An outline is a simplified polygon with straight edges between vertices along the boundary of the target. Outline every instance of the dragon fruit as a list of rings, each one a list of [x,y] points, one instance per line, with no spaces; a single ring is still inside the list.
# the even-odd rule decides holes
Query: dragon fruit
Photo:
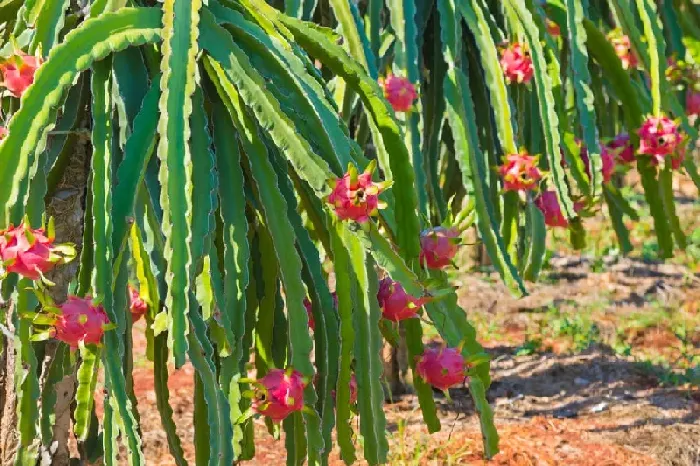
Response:
[[[620,133],[611,141],[607,144],[608,150],[616,154],[617,160],[623,163],[631,163],[635,161],[635,156],[634,149],[630,141],[629,135],[625,133]]]
[[[620,59],[625,70],[637,68],[638,64],[638,59],[632,49],[629,37],[623,34],[618,30],[611,33],[608,37],[617,55]]]
[[[395,112],[406,112],[410,110],[418,96],[415,86],[405,77],[399,77],[389,74],[386,78],[380,79],[379,83],[383,87],[385,98],[388,100]]]
[[[666,117],[649,117],[642,125],[638,132],[640,139],[639,153],[649,155],[659,163],[663,161],[665,156],[673,154],[676,150],[681,142],[681,137],[677,123]]]
[[[354,166],[350,165],[347,172],[343,177],[330,182],[333,189],[326,202],[333,205],[336,213],[341,220],[353,220],[359,223],[365,223],[369,221],[370,216],[376,215],[379,209],[384,207],[384,203],[379,200],[378,195],[390,185],[386,182],[378,183],[372,182],[372,174],[376,165],[373,160],[363,173],[359,174]]]
[[[545,218],[545,224],[551,227],[559,227],[566,228],[568,225],[568,221],[562,212],[555,191],[543,191],[534,201],[536,206],[543,214]],[[574,202],[574,211],[577,213],[583,209],[584,204],[580,202]]]
[[[502,49],[500,63],[507,81],[510,83],[514,82],[527,84],[533,78],[534,70],[532,60],[525,46],[516,42],[511,44],[506,48]]]
[[[38,57],[27,55],[23,53],[19,53],[9,58],[0,65],[0,72],[2,72],[4,80],[3,85],[9,90],[11,94],[18,98],[22,96],[26,89],[33,83],[35,74],[37,70],[42,63],[42,59]]]
[[[4,139],[7,136],[8,132],[5,126],[0,126],[0,141]]]
[[[422,231],[420,239],[421,248],[420,255],[420,263],[430,269],[440,269],[450,265],[458,250],[460,242],[459,235],[459,231],[454,228],[445,228],[441,226]]]
[[[354,404],[357,402],[358,394],[358,387],[356,375],[354,373],[351,375],[350,384],[350,404]]]
[[[54,238],[47,237],[43,229],[32,229],[24,222],[15,228],[11,224],[8,229],[0,232],[0,259],[6,271],[12,273],[16,273],[31,280],[41,279],[42,275],[52,269],[61,258],[53,254]]]
[[[109,326],[109,319],[102,306],[94,304],[89,296],[82,298],[73,296],[69,296],[67,301],[60,306],[61,314],[58,316],[54,325],[54,334],[55,338],[66,343],[73,349],[77,349],[82,341],[85,344],[100,344],[106,326]]]
[[[548,33],[554,37],[557,37],[561,35],[561,31],[559,25],[553,21],[549,19],[546,19],[546,26]]]
[[[700,92],[695,91],[688,88],[686,95],[686,113],[690,116],[696,116],[700,115]]]
[[[356,375],[352,372],[349,385],[350,389],[350,401],[351,406],[357,402],[358,390]],[[335,399],[336,393],[335,389],[331,392],[334,399]]]
[[[602,173],[604,183],[608,183],[611,179],[615,169],[615,157],[614,152],[610,151],[606,145],[601,145],[601,151]]]
[[[301,373],[295,370],[271,369],[263,378],[257,381],[259,388],[257,395],[253,403],[253,409],[257,412],[270,418],[273,422],[278,423],[280,422],[293,412],[302,410],[304,401],[304,389],[307,383]]]
[[[141,319],[142,316],[145,315],[148,310],[148,306],[146,302],[140,297],[139,291],[129,284],[128,287],[130,298],[130,309],[132,317],[132,322],[134,323]]]
[[[401,284],[387,277],[381,280],[377,296],[379,304],[382,310],[382,314],[385,319],[394,322],[399,322],[403,320],[418,317],[417,310],[430,300],[426,298],[416,298],[407,294]]]
[[[424,352],[420,357],[416,365],[416,370],[420,377],[429,384],[443,391],[445,391],[453,386],[465,382],[467,366],[459,350],[455,348],[426,348]]]
[[[506,157],[506,162],[499,169],[499,173],[503,176],[504,184],[505,191],[528,191],[536,188],[538,181],[543,177],[538,167],[538,163],[539,157],[530,155],[525,152],[520,153],[511,154]]]
[[[308,318],[309,327],[313,330],[315,330],[315,320],[313,316],[312,309],[312,304],[308,297],[306,297],[303,302],[304,306],[305,306]],[[336,310],[338,306],[338,300],[336,292],[331,292],[334,303]]]

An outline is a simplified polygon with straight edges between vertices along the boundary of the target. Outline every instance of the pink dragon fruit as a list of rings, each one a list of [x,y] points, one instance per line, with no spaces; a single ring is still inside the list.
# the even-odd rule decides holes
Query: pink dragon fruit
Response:
[[[690,116],[696,116],[700,115],[700,92],[695,91],[691,89],[688,89],[686,95],[686,113]]]
[[[681,142],[681,137],[677,123],[666,117],[649,117],[642,125],[638,132],[640,139],[639,153],[649,155],[659,163],[663,161],[665,156],[673,154],[676,150]]]
[[[315,320],[313,316],[312,309],[312,304],[308,297],[306,297],[303,302],[304,306],[305,306],[308,318],[309,327],[313,330],[315,330]],[[338,306],[338,300],[336,292],[331,293],[333,299],[336,310]]]
[[[270,418],[273,422],[278,423],[280,422],[293,412],[302,410],[304,401],[304,389],[307,383],[301,373],[292,369],[285,370],[279,369],[271,369],[263,378],[257,381],[260,388],[258,393],[253,403],[253,409],[257,412]]]
[[[0,126],[0,141],[4,139],[7,136],[8,132],[5,126]]]
[[[434,228],[422,231],[420,239],[421,248],[419,260],[421,264],[430,269],[441,269],[451,264],[453,259],[458,251],[460,242],[459,231],[454,228],[447,228],[439,226]]]
[[[18,98],[22,96],[26,89],[33,83],[35,74],[37,70],[41,65],[43,61],[41,58],[20,53],[9,58],[0,65],[0,71],[2,72],[4,80],[3,85],[9,90],[11,94]]]
[[[545,218],[545,224],[551,227],[559,227],[566,228],[568,225],[568,221],[562,212],[555,191],[543,191],[534,201],[536,206],[543,214]],[[577,213],[583,209],[584,205],[582,202],[574,202],[574,211]]]
[[[623,163],[631,163],[635,161],[635,156],[634,149],[631,143],[629,135],[625,133],[620,133],[611,141],[607,144],[608,150],[616,154],[617,160]]]
[[[350,404],[353,405],[357,402],[358,390],[356,375],[352,372],[349,385],[350,389]],[[335,400],[336,395],[336,391],[332,389],[332,395]]]
[[[146,302],[140,297],[139,291],[129,284],[128,287],[130,298],[130,310],[132,317],[132,324],[140,320],[142,316],[146,314],[148,310],[148,306]]]
[[[358,174],[357,169],[351,165],[343,177],[330,182],[333,190],[326,201],[333,205],[336,213],[341,220],[353,220],[359,223],[365,223],[369,221],[370,216],[376,215],[379,209],[384,207],[384,203],[379,200],[378,195],[390,185],[386,182],[378,183],[372,182],[372,174],[376,165],[373,160],[362,174]]]
[[[506,48],[502,49],[500,63],[507,81],[510,83],[514,82],[527,84],[533,78],[534,70],[532,60],[525,45],[516,42],[511,44]]]
[[[408,112],[412,107],[414,102],[418,96],[415,86],[405,77],[398,77],[390,74],[384,79],[378,81],[383,88],[385,97],[388,100],[395,112]]]
[[[24,222],[15,228],[11,224],[8,229],[0,232],[0,258],[7,272],[15,273],[31,280],[40,279],[42,275],[52,269],[60,259],[52,253],[54,246],[54,238],[47,237],[43,229],[31,229]]]
[[[637,68],[638,64],[638,59],[632,49],[629,37],[623,34],[618,30],[611,33],[608,37],[617,55],[620,59],[625,70]]]
[[[499,173],[503,176],[504,184],[505,191],[528,191],[536,188],[538,181],[543,177],[538,167],[539,157],[530,155],[525,152],[521,153],[511,154],[506,157],[506,162],[499,169]]]
[[[447,390],[453,386],[464,382],[466,377],[466,372],[467,366],[459,350],[455,348],[426,348],[424,352],[420,357],[416,366],[416,370],[420,377],[429,384],[443,391]]]
[[[377,296],[379,304],[382,309],[382,314],[385,319],[394,322],[399,322],[403,320],[418,317],[417,311],[430,300],[426,298],[416,298],[407,294],[401,284],[392,280],[388,277],[381,280]]]
[[[603,182],[608,183],[611,179],[614,173],[615,169],[615,159],[614,152],[611,152],[606,145],[601,145],[601,152],[602,170]]]
[[[61,313],[58,317],[54,325],[54,334],[55,338],[66,343],[73,349],[77,349],[82,341],[85,344],[100,344],[106,326],[109,326],[109,319],[102,306],[94,304],[89,296],[82,298],[73,296],[69,296],[67,301],[60,306]]]
[[[358,394],[358,387],[356,375],[354,373],[351,375],[350,384],[350,404],[354,404],[357,402]]]

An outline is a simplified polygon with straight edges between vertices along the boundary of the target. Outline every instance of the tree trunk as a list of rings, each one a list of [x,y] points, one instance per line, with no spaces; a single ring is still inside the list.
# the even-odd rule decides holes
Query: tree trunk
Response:
[[[50,199],[46,208],[47,216],[54,217],[57,243],[74,243],[79,251],[81,246],[84,218],[84,200],[87,183],[87,167],[86,162],[90,142],[82,136],[74,142],[75,151],[70,154],[70,161],[56,190]],[[13,311],[11,303],[0,303],[0,316],[2,316],[2,346],[0,356],[0,447],[0,466],[13,465],[18,443],[15,383],[14,378],[16,356],[12,339],[14,332],[12,321]],[[41,446],[41,465],[66,466],[71,462],[68,442],[71,432],[71,404],[74,399],[76,380],[75,370],[55,386],[56,394],[55,415],[53,437],[47,447]],[[67,299],[68,286],[78,270],[78,259],[72,263],[61,266],[47,275],[56,285],[48,291],[56,303],[62,303]],[[45,377],[45,372],[50,366],[57,347],[57,342],[50,341],[45,344],[44,359],[38,363],[43,370],[40,379],[42,387]]]
[[[17,422],[16,413],[16,399],[14,377],[15,356],[12,337],[14,333],[14,328],[11,317],[12,313],[8,303],[2,302],[0,314],[4,317],[0,323],[2,327],[2,346],[0,354],[0,416],[0,465],[13,465],[19,439],[16,429]]]

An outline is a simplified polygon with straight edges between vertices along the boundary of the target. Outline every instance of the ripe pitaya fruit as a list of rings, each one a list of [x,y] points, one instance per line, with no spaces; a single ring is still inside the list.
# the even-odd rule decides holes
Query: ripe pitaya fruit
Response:
[[[637,68],[638,64],[638,59],[632,49],[629,37],[623,34],[618,30],[611,33],[608,37],[617,55],[620,59],[625,70]]]
[[[418,96],[415,86],[405,77],[398,77],[390,74],[384,79],[380,79],[379,83],[383,87],[385,98],[388,100],[395,112],[406,112],[410,110]]]
[[[7,136],[8,132],[5,126],[0,126],[0,141],[4,139]]]
[[[55,338],[66,343],[73,349],[77,349],[82,341],[85,344],[100,344],[106,326],[109,326],[109,319],[102,306],[94,304],[89,296],[82,298],[73,296],[69,296],[67,301],[60,306],[61,313],[54,324],[54,334]]]
[[[425,230],[421,233],[420,241],[421,247],[419,260],[422,265],[430,269],[441,269],[451,264],[453,259],[458,251],[460,242],[459,231],[454,228],[438,227]]]
[[[688,116],[696,116],[700,115],[700,92],[695,91],[691,89],[688,89],[686,95],[686,112]]]
[[[303,302],[307,312],[308,318],[309,327],[313,330],[315,330],[315,320],[313,316],[312,309],[312,304],[308,297],[306,297]],[[336,292],[331,292],[334,303],[336,310],[338,306],[338,300]]]
[[[560,227],[564,228],[568,227],[568,221],[562,212],[555,191],[543,191],[534,201],[536,206],[543,214],[545,218],[545,224],[551,227]],[[578,212],[583,209],[584,204],[580,202],[574,202],[574,211]]]
[[[354,373],[351,375],[350,384],[350,404],[354,404],[357,402],[358,394],[358,386],[356,376]]]
[[[426,348],[416,365],[416,370],[420,377],[429,384],[443,391],[447,390],[452,386],[465,382],[467,366],[459,350],[455,348]]]
[[[22,96],[25,91],[33,82],[36,71],[43,62],[41,58],[20,53],[9,58],[0,65],[0,71],[2,72],[4,80],[3,85],[9,90],[11,94],[18,98]]]
[[[538,181],[543,177],[538,167],[538,163],[539,157],[530,155],[525,152],[508,155],[504,164],[499,169],[499,173],[503,176],[504,184],[505,191],[528,191],[536,188]]]
[[[424,298],[416,298],[407,294],[401,284],[392,280],[388,277],[381,280],[377,296],[379,304],[382,310],[382,314],[385,319],[394,322],[399,322],[403,320],[418,317],[417,311],[430,299]]]
[[[525,45],[516,42],[511,44],[506,48],[502,49],[500,63],[507,81],[510,83],[514,82],[527,84],[533,78],[534,70],[532,60]]]
[[[642,125],[638,132],[640,139],[639,153],[649,155],[659,163],[663,161],[665,156],[673,154],[676,150],[681,142],[681,135],[679,131],[678,126],[673,120],[663,117],[649,117]]]
[[[11,224],[9,229],[0,232],[0,259],[6,271],[12,273],[16,273],[31,280],[41,279],[42,275],[52,269],[61,258],[52,253],[54,239],[45,235],[44,229],[32,229],[24,222],[15,228]]]
[[[307,383],[301,373],[292,369],[285,370],[279,369],[271,369],[262,379],[258,380],[259,390],[257,395],[253,403],[253,409],[264,416],[268,416],[273,422],[278,423],[284,419],[291,413],[297,411],[301,411],[304,405],[304,389]]]
[[[611,152],[606,145],[601,145],[601,152],[602,170],[603,182],[608,183],[611,179],[615,169],[615,159],[614,152]]]
[[[629,135],[625,133],[620,133],[611,141],[607,144],[608,150],[616,154],[617,160],[623,163],[631,163],[635,161],[635,156],[634,149],[631,143]]]
[[[130,298],[130,309],[132,317],[132,324],[140,320],[142,316],[146,314],[148,310],[148,306],[146,302],[140,297],[139,291],[129,284],[128,287]]]
[[[352,373],[349,385],[350,389],[350,404],[353,405],[356,403],[358,394],[358,388],[356,376],[354,373]],[[335,400],[336,395],[336,391],[332,389],[332,395]]]
[[[359,174],[354,166],[350,165],[344,177],[331,181],[333,190],[326,201],[334,206],[336,213],[341,220],[353,220],[359,223],[365,223],[369,221],[370,216],[377,215],[378,209],[385,206],[379,199],[378,195],[390,185],[386,182],[378,183],[372,182],[372,173],[376,165],[373,161],[363,173]]]

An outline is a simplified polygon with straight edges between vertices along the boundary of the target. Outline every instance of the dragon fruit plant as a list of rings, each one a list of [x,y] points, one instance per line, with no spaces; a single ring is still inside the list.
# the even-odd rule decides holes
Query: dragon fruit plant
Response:
[[[336,444],[346,464],[362,456],[370,466],[388,461],[381,350],[387,327],[404,335],[414,387],[428,431],[441,430],[431,386],[441,389],[462,376],[479,411],[486,457],[497,454],[499,441],[488,400],[489,365],[449,281],[460,234],[472,224],[494,267],[514,296],[526,295],[525,279],[535,280],[544,262],[547,225],[567,228],[578,237],[585,236],[584,214],[606,204],[623,251],[632,249],[625,223],[636,215],[611,171],[637,170],[653,220],[661,257],[670,257],[684,239],[672,199],[661,199],[677,175],[699,180],[692,152],[698,132],[688,119],[687,90],[698,88],[685,77],[681,87],[666,79],[664,52],[684,63],[698,60],[674,38],[692,34],[693,15],[658,15],[652,1],[595,1],[595,17],[582,0],[401,2],[217,0],[2,1],[3,41],[0,62],[3,127],[0,138],[1,321],[14,335],[1,338],[18,363],[1,369],[0,413],[16,413],[16,431],[0,440],[0,450],[16,452],[13,464],[59,463],[71,450],[55,426],[72,425],[80,456],[72,462],[147,465],[133,385],[132,323],[141,317],[156,382],[156,404],[174,464],[187,464],[169,400],[168,377],[189,362],[195,371],[194,414],[197,463],[228,465],[255,458],[256,433],[250,413],[269,418],[272,433],[285,432],[290,464],[326,465]],[[51,228],[36,228],[74,165],[88,170],[78,210],[64,217],[84,218],[78,267],[65,267],[73,252],[55,242]],[[72,296],[66,303],[51,301],[47,289],[57,268]],[[499,173],[512,154],[542,154],[515,169],[515,179]],[[431,324],[441,336],[442,353],[425,350],[422,326]],[[105,373],[104,412],[98,416],[93,403],[98,371]],[[62,407],[54,394],[62,379],[75,388]],[[674,130],[644,126],[648,116],[674,121]],[[575,140],[587,148],[586,164]],[[47,338],[56,351],[43,351]]]

